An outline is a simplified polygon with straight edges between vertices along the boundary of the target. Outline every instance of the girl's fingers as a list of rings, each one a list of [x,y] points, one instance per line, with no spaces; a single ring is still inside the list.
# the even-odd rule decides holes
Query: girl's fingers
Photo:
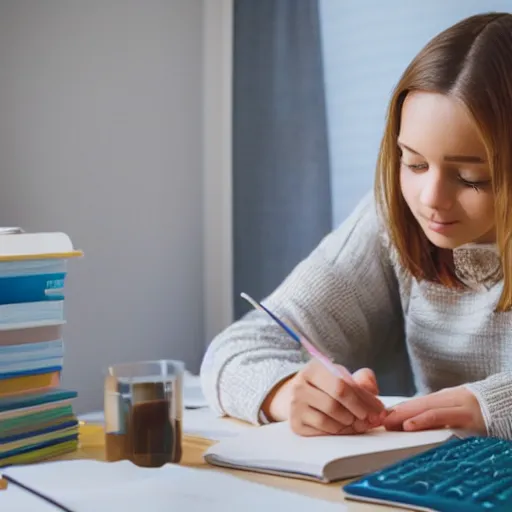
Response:
[[[328,434],[308,425],[301,424],[299,428],[296,432],[297,433],[302,436],[307,437],[325,436],[330,434]]]
[[[302,414],[300,419],[303,426],[313,428],[324,434],[334,435],[339,433],[341,429],[345,428],[345,425],[342,425],[338,422],[326,414],[318,410],[311,407],[308,407]]]
[[[339,425],[338,430],[345,426],[350,425],[354,422],[355,418],[353,414],[349,411],[340,403],[329,395],[313,386],[309,385],[306,392],[305,400],[310,406],[322,412],[336,421]]]
[[[403,429],[409,431],[423,430],[448,427],[455,428],[465,428],[471,421],[472,417],[470,411],[463,407],[456,407],[452,408],[448,408],[432,409],[421,413],[403,422]]]
[[[369,414],[374,414],[378,415],[384,410],[384,406],[377,397],[360,386],[350,377],[350,381],[335,375],[321,364],[313,360],[305,372],[302,375],[307,383],[328,395],[340,404],[358,419],[363,420],[367,418]]]
[[[371,369],[367,368],[363,368],[354,372],[353,377],[354,381],[361,387],[367,391],[374,395],[379,395],[379,390],[375,373]]]

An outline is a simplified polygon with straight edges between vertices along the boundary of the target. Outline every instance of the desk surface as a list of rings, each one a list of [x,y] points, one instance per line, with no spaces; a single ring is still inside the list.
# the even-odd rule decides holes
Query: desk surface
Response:
[[[269,486],[335,502],[344,502],[350,512],[367,512],[379,510],[387,511],[400,510],[373,504],[369,505],[344,499],[341,489],[342,482],[327,484],[313,482],[291,478],[268,475],[246,471],[226,469],[207,464],[202,457],[205,450],[215,442],[202,438],[184,435],[182,465],[202,469],[209,471],[223,471],[247,480],[264,484]],[[80,458],[101,460],[105,460],[103,427],[96,425],[82,425],[80,431],[80,447],[76,452],[59,457],[58,460],[67,460]]]

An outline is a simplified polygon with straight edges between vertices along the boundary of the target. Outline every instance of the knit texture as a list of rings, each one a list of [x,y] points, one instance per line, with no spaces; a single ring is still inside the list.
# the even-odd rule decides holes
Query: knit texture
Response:
[[[469,244],[454,250],[455,270],[468,287],[462,290],[452,290],[438,284],[413,279],[400,265],[388,243],[372,197],[368,195],[342,225],[325,237],[309,256],[298,264],[274,292],[262,302],[297,327],[336,361],[354,370],[363,366],[373,366],[388,355],[401,350],[408,355],[418,393],[423,394],[465,383],[478,399],[489,435],[512,439],[512,313],[494,313],[503,285],[498,256],[494,247]],[[309,359],[308,354],[262,312],[252,311],[219,334],[208,347],[201,368],[202,387],[211,407],[220,415],[227,415],[258,424],[262,422],[261,405],[270,390],[282,379],[298,371]]]

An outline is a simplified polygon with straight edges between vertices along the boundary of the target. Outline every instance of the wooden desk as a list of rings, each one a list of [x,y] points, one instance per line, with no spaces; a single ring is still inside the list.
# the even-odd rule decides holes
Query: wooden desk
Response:
[[[366,504],[345,500],[341,488],[343,482],[325,484],[290,478],[268,475],[246,471],[220,468],[207,464],[202,457],[205,450],[215,442],[202,438],[194,437],[185,435],[183,442],[183,456],[181,464],[185,466],[197,468],[207,471],[220,471],[229,473],[243,479],[267,485],[276,488],[290,491],[335,502],[341,502],[345,504],[350,512],[369,512],[379,510],[385,511],[404,510],[370,504]],[[96,425],[83,425],[80,429],[80,446],[78,451],[57,458],[58,460],[85,459],[105,460],[103,427]]]

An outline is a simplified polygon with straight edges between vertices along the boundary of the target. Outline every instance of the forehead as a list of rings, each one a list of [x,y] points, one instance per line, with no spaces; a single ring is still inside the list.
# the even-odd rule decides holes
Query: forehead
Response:
[[[450,96],[435,93],[415,91],[407,95],[402,108],[399,139],[403,143],[425,156],[435,156],[467,154],[485,157],[485,148],[483,144],[473,121],[461,103]]]

